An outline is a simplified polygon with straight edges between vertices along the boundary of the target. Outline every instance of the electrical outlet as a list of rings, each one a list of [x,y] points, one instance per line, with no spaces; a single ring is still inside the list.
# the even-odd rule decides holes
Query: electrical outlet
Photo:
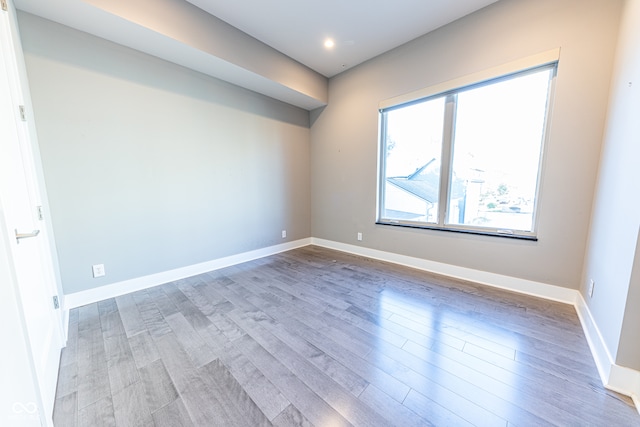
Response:
[[[282,238],[286,238],[287,234],[286,230],[282,230],[282,234],[281,232]]]
[[[103,264],[92,265],[93,277],[96,278],[104,276],[105,276],[105,269],[104,264]]]
[[[590,279],[588,293],[590,298],[594,297],[593,296],[595,285],[595,281],[592,279]]]
[[[358,241],[362,241],[363,237],[362,233],[360,232],[358,232],[357,235],[357,239]]]

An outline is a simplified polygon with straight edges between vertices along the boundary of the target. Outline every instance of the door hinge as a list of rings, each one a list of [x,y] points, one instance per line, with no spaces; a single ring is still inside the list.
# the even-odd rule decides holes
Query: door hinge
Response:
[[[26,116],[25,107],[22,105],[20,105],[19,108],[20,116],[22,121],[26,121]]]
[[[0,0],[1,7],[3,11],[8,11],[8,6],[6,0]]]
[[[59,309],[59,303],[58,296],[53,296],[53,301],[54,309]]]
[[[39,221],[43,221],[44,220],[43,207],[41,206],[37,206],[37,216]]]

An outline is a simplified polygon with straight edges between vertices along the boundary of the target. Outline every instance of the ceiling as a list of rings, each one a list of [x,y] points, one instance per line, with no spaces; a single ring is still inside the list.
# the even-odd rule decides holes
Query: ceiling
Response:
[[[341,72],[497,1],[493,0],[408,0],[391,1],[387,0],[334,0],[312,1],[290,0],[186,0],[191,3],[327,77],[335,76]],[[327,37],[336,41],[332,50],[324,48],[323,43]]]
[[[326,93],[327,79],[396,47],[493,3],[499,0],[400,0],[395,2],[378,0],[325,0],[321,2],[298,0],[152,0],[38,0],[13,0],[18,9],[159,57],[309,110],[326,104]],[[328,50],[323,44],[328,37],[335,41],[335,46]],[[171,28],[183,24],[182,33]],[[199,37],[205,41],[198,44],[193,41]],[[185,20],[193,22],[192,29]]]

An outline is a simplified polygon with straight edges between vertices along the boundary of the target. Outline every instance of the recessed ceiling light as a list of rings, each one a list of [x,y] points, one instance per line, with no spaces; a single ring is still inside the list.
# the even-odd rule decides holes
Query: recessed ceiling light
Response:
[[[330,49],[334,47],[335,46],[335,42],[331,39],[326,39],[324,43],[325,48]]]

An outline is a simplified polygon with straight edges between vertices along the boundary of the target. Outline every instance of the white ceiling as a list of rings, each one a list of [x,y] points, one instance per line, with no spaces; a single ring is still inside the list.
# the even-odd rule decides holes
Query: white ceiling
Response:
[[[186,0],[193,4],[325,76],[331,77],[345,70],[493,3],[498,0],[331,0],[315,1],[293,0]],[[333,38],[337,45],[330,51],[324,48],[323,43],[326,38]]]
[[[147,53],[308,110],[326,105],[326,81],[317,80],[331,77],[409,41],[493,3],[499,0],[336,0],[313,1],[299,0],[16,0],[12,0],[18,9]],[[184,18],[193,20],[192,34],[186,39],[172,35],[171,25],[183,25],[177,33],[185,34]],[[334,38],[336,45],[331,51],[323,47],[326,38]],[[189,43],[197,38],[209,46]],[[232,26],[227,29],[220,27],[221,20]],[[325,85],[323,96],[317,84]],[[264,65],[265,60],[275,62]]]

